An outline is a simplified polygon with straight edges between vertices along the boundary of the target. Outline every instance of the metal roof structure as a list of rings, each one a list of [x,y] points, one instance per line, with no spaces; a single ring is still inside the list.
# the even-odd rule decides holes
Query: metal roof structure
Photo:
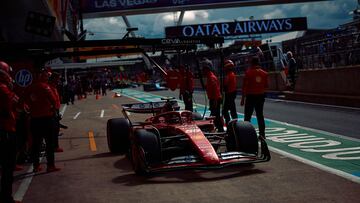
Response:
[[[103,67],[120,66],[129,65],[133,65],[137,63],[142,62],[142,60],[134,60],[130,61],[122,61],[106,62],[102,62],[84,63],[72,63],[54,64],[50,64],[49,67],[54,70],[59,69],[83,69],[97,67]]]
[[[284,4],[297,3],[308,2],[327,1],[325,0],[190,0],[161,0],[123,1],[101,0],[83,0],[82,2],[83,18],[89,18],[106,17],[117,16],[136,15],[143,14],[158,13],[167,12],[186,11],[195,10],[210,9],[227,8],[265,5]]]
[[[280,43],[284,41],[293,39],[301,37],[305,35],[306,31],[293,31],[295,32],[291,32],[283,34],[268,38],[264,39],[262,39],[262,44],[269,43]]]

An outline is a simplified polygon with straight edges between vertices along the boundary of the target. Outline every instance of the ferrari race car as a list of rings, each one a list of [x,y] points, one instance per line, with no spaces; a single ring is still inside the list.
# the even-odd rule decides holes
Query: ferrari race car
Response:
[[[264,162],[269,161],[271,157],[265,140],[257,136],[255,129],[249,122],[244,122],[236,120],[231,121],[228,126],[226,132],[216,132],[214,125],[214,118],[210,117],[203,119],[200,114],[187,111],[181,111],[176,100],[166,99],[166,101],[143,103],[126,104],[122,105],[124,118],[114,118],[107,121],[107,139],[110,152],[114,153],[127,154],[132,164],[135,173],[141,175],[152,172],[156,172],[176,169],[187,168],[203,169],[220,168],[226,166],[238,164]],[[137,113],[145,113],[154,115],[141,122],[134,122],[129,119],[128,112]]]

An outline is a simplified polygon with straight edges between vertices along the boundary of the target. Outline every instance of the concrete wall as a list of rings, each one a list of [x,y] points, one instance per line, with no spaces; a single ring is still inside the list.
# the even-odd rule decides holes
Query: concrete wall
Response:
[[[300,73],[296,83],[295,92],[309,93],[322,94],[345,95],[352,96],[360,96],[360,66],[356,66],[350,67],[328,69],[306,70],[300,71]]]
[[[330,69],[308,70],[304,70],[300,72],[296,85],[294,92],[285,92],[285,98],[290,100],[294,100],[306,102],[318,103],[343,106],[360,107],[360,66],[355,66],[353,67],[349,67]]]

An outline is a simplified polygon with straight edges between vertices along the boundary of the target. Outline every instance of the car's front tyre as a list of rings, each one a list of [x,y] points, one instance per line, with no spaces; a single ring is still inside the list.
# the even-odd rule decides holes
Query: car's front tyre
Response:
[[[253,154],[257,154],[258,152],[258,140],[255,128],[254,128],[250,122],[233,120],[234,121],[229,122],[227,132],[226,142],[227,150],[230,151],[238,151]]]
[[[139,175],[143,175],[147,173],[147,167],[152,164],[160,163],[161,161],[161,154],[160,141],[158,137],[153,133],[144,129],[139,129],[134,132],[134,136],[131,142],[131,159],[132,163],[135,173]]]
[[[111,153],[117,153],[124,154],[128,152],[129,150],[130,144],[129,137],[131,128],[130,124],[128,120],[124,118],[116,118],[112,119],[107,120],[107,140],[109,149]]]

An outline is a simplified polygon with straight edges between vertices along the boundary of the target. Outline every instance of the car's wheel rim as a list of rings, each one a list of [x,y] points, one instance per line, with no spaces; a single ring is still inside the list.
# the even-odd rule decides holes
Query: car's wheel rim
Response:
[[[109,149],[112,150],[111,144],[110,133],[110,129],[108,125],[107,126],[107,141]]]
[[[139,168],[138,158],[138,154],[137,150],[135,146],[132,146],[131,149],[132,163],[134,171],[137,171]]]
[[[139,172],[144,170],[144,167],[140,152],[140,150],[135,146],[133,146],[132,149],[132,157],[133,155],[132,159],[134,171]]]

